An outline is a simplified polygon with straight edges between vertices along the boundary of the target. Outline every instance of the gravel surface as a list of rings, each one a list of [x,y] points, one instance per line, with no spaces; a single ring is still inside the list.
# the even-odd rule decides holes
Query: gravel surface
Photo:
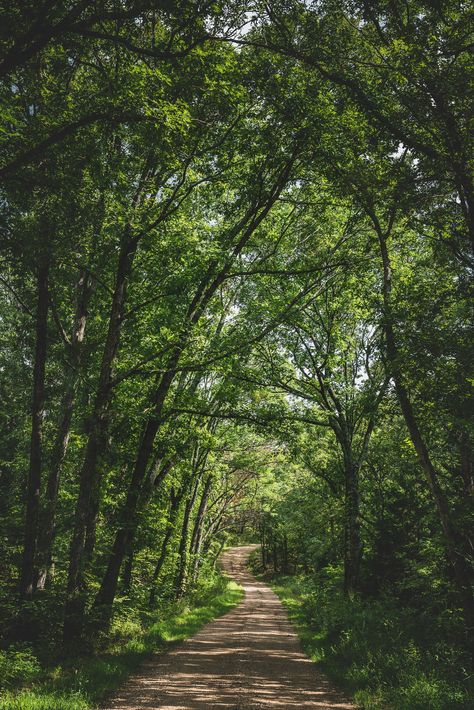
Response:
[[[245,589],[245,597],[239,606],[224,616],[208,624],[195,636],[169,652],[156,654],[143,665],[139,674],[129,679],[107,706],[107,710],[207,710],[211,708],[233,710],[253,710],[268,708],[279,710],[328,708],[351,709],[357,707],[343,697],[303,652],[284,608],[275,593],[265,584],[255,579],[246,566],[248,558],[255,546],[231,548],[222,556],[222,567]]]

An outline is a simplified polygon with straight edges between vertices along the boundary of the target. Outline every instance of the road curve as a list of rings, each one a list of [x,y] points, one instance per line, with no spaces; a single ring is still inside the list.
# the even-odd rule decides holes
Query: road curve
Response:
[[[156,654],[143,665],[139,674],[128,680],[107,706],[107,710],[259,710],[265,708],[280,710],[314,710],[324,708],[348,710],[357,707],[343,697],[303,652],[283,606],[273,591],[253,576],[247,568],[247,560],[254,546],[231,548],[222,556],[222,567],[245,589],[245,598],[234,610],[208,624],[195,636],[168,653]]]

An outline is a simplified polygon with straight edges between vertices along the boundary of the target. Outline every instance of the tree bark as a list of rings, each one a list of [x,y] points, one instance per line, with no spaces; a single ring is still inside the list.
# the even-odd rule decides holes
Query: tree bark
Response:
[[[75,512],[74,527],[70,547],[67,589],[68,598],[66,603],[63,635],[66,642],[81,635],[85,605],[84,592],[84,577],[93,549],[100,483],[98,468],[99,457],[105,447],[108,424],[108,412],[112,394],[113,367],[119,344],[128,282],[138,242],[127,233],[121,249],[118,263],[116,280],[109,321],[108,330],[101,363],[98,386],[93,409],[89,424],[89,434],[83,464],[80,475],[79,492]]]
[[[200,479],[200,475],[198,475],[188,499],[186,503],[183,519],[178,554],[178,569],[175,584],[175,598],[178,600],[182,598],[186,592],[188,572],[189,548],[188,549],[189,528],[192,511],[196,500]]]
[[[199,506],[191,538],[190,551],[193,558],[192,580],[194,584],[198,577],[201,561],[200,556],[202,545],[202,534],[203,524],[206,513],[208,501],[213,481],[213,476],[212,474],[207,477],[204,487]]]
[[[399,403],[409,434],[435,503],[441,527],[444,534],[446,553],[453,570],[456,585],[463,607],[466,622],[470,628],[474,628],[474,601],[471,580],[471,571],[464,557],[458,548],[457,534],[452,522],[448,501],[440,485],[438,473],[431,460],[427,445],[422,434],[405,385],[396,341],[391,303],[392,279],[392,271],[386,236],[380,226],[375,216],[371,215],[377,233],[382,261],[383,271],[384,328],[387,347],[387,355]]]
[[[162,375],[155,397],[154,409],[152,417],[145,426],[140,443],[138,453],[124,506],[121,513],[119,527],[117,531],[107,567],[100,588],[94,601],[94,609],[101,609],[102,623],[106,627],[110,618],[111,606],[115,597],[120,569],[126,551],[135,532],[137,521],[137,510],[143,483],[146,478],[147,469],[152,454],[154,441],[161,423],[161,413],[168,392],[174,377],[174,369],[170,369]],[[174,352],[170,365],[174,367],[178,357],[178,352]]]
[[[153,607],[156,600],[156,585],[166,558],[169,544],[174,530],[179,508],[184,492],[184,488],[182,488],[176,495],[172,489],[170,496],[170,507],[168,520],[162,542],[159,556],[155,566],[149,598],[149,606]]]
[[[345,535],[344,556],[344,592],[351,598],[358,589],[361,554],[360,526],[359,511],[359,467],[349,455],[345,464],[345,522],[344,531]]]
[[[283,541],[283,556],[282,571],[285,575],[289,574],[289,570],[288,547],[288,539],[286,534],[284,534]]]
[[[277,543],[274,533],[272,536],[272,557],[274,573],[277,574],[279,570],[278,563],[278,550]]]
[[[130,544],[125,560],[124,567],[121,582],[121,586],[124,593],[129,594],[132,582],[133,565],[134,559],[134,545]]]
[[[67,365],[68,371],[66,375],[65,391],[61,408],[62,414],[51,457],[50,470],[47,483],[45,501],[40,519],[40,530],[38,546],[38,556],[39,564],[37,584],[37,589],[44,589],[51,577],[53,544],[55,528],[55,520],[59,487],[60,476],[68,445],[81,357],[81,348],[86,328],[87,312],[91,291],[89,275],[82,270],[77,285],[77,296],[76,309],[69,350],[69,361]]]
[[[265,570],[267,565],[266,535],[266,531],[265,522],[263,515],[262,514],[261,525],[261,557],[263,569]]]
[[[32,427],[31,431],[29,469],[28,476],[24,543],[19,590],[21,599],[30,598],[33,593],[36,574],[35,569],[38,535],[42,465],[42,429],[44,413],[45,383],[45,373],[47,350],[47,324],[49,301],[49,257],[44,255],[37,271],[36,341],[35,346],[31,416]]]

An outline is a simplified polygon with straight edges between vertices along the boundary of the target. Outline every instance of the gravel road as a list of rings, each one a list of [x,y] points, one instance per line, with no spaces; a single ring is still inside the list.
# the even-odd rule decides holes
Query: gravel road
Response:
[[[222,567],[245,589],[245,597],[239,606],[224,616],[208,624],[195,636],[168,653],[157,653],[143,665],[139,674],[129,679],[105,708],[109,710],[259,710],[265,708],[279,710],[314,710],[322,708],[349,710],[357,707],[342,696],[303,652],[284,608],[275,593],[265,584],[255,579],[247,567],[247,560],[254,546],[231,548],[222,556]]]

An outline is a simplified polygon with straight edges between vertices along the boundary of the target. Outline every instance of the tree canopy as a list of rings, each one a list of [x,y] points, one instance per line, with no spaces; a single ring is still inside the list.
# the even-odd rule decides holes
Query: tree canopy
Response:
[[[264,563],[283,573],[341,571],[337,584],[349,602],[384,594],[436,618],[450,614],[449,634],[463,650],[473,626],[474,336],[473,12],[469,2],[249,1],[72,0],[45,4],[24,0],[2,7],[0,74],[1,128],[0,417],[0,547],[2,644],[36,643],[47,634],[67,648],[104,639],[125,601],[134,609],[158,608],[193,594],[228,541],[259,540]]]

